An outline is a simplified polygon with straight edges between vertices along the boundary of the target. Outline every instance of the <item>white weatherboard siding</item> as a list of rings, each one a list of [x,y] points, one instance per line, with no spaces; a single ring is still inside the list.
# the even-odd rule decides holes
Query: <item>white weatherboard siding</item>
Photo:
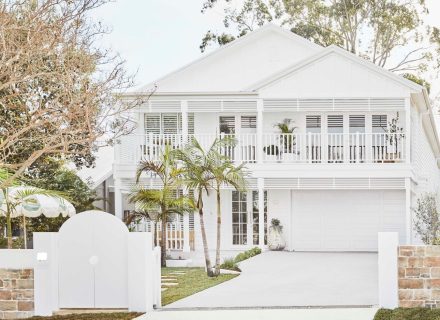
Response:
[[[292,229],[293,249],[299,251],[377,251],[377,232],[399,232],[400,240],[403,244],[405,237],[405,191],[388,190],[384,191],[377,190],[361,191],[345,190],[337,191],[315,190],[317,191],[293,191],[293,212]]]

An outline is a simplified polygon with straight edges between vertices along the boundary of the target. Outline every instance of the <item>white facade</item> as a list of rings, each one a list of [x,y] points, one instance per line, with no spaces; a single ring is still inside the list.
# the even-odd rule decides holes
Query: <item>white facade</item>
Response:
[[[279,218],[283,226],[288,250],[315,251],[377,251],[377,232],[399,232],[401,243],[411,243],[413,239],[411,207],[422,192],[437,192],[439,180],[439,143],[426,91],[421,86],[380,68],[337,47],[322,48],[276,26],[268,25],[147,86],[131,96],[147,96],[154,86],[158,87],[149,100],[137,109],[138,125],[136,133],[123,137],[115,149],[112,187],[116,215],[122,218],[125,211],[133,208],[126,198],[134,183],[135,170],[140,159],[155,159],[165,144],[180,147],[193,136],[207,146],[216,136],[234,134],[239,146],[224,152],[238,163],[244,162],[251,174],[249,180],[250,190],[243,196],[225,188],[222,201],[222,250],[241,250],[258,245],[264,247],[264,215],[269,223],[272,218]],[[184,217],[176,226],[175,239],[179,243],[171,249],[201,253],[202,248],[197,217]],[[210,248],[215,246],[215,199],[211,196],[205,202],[205,218]],[[287,118],[291,119],[296,129],[292,134],[281,135],[273,125]],[[157,180],[144,177],[140,182],[152,188],[160,188]],[[393,119],[399,130],[392,130]]]

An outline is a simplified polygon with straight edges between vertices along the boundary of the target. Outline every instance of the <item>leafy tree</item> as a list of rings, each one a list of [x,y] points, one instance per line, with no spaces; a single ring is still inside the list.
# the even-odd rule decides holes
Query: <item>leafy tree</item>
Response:
[[[167,145],[162,153],[159,161],[142,161],[136,173],[136,180],[138,184],[142,174],[158,177],[162,183],[162,188],[157,190],[148,189],[141,186],[134,192],[130,196],[130,201],[135,203],[136,211],[145,212],[150,214],[154,212],[157,214],[157,220],[161,222],[161,263],[162,267],[166,267],[166,238],[167,222],[175,216],[193,212],[194,210],[194,201],[189,197],[184,195],[180,195],[178,191],[182,180],[182,169],[178,168],[176,158],[174,152]]]
[[[414,227],[417,233],[421,238],[424,243],[428,245],[440,245],[440,213],[438,209],[436,197],[434,194],[426,194],[417,200],[417,206],[413,210],[417,219],[414,222]]]
[[[122,94],[132,86],[132,77],[127,75],[122,59],[111,51],[96,46],[96,40],[107,32],[106,28],[90,19],[92,11],[110,0],[41,0],[24,0],[20,1],[2,1],[0,7],[0,41],[2,45],[0,61],[0,167],[14,172],[8,179],[3,181],[0,187],[6,187],[15,179],[21,176],[31,165],[48,156],[72,160],[79,165],[90,165],[93,161],[92,150],[102,144],[110,143],[119,136],[131,130],[132,126],[129,118],[119,116],[139,104],[137,100],[129,102],[120,98]]]
[[[424,73],[430,67],[438,69],[439,65],[440,32],[438,28],[424,24],[424,18],[428,11],[424,0],[407,1],[403,0],[246,0],[237,8],[237,4],[229,0],[206,0],[202,9],[202,13],[220,4],[224,7],[224,14],[223,21],[226,32],[215,33],[211,30],[207,32],[200,47],[203,52],[213,41],[221,45],[240,37],[269,22],[278,24],[307,39],[324,46],[334,44],[360,56],[380,66],[396,72]]]

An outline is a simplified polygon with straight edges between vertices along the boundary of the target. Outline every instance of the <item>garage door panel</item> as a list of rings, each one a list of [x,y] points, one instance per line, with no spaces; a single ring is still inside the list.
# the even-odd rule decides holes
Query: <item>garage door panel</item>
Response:
[[[377,251],[377,233],[383,231],[399,232],[401,239],[406,238],[404,233],[405,227],[405,195],[403,191],[383,190],[385,191],[374,190],[340,191],[336,190],[326,191],[294,191],[292,228],[293,236],[293,250],[302,251]]]

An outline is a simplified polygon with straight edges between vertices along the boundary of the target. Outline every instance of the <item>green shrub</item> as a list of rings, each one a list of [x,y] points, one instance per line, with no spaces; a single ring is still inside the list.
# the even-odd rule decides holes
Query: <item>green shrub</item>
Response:
[[[259,254],[262,252],[260,248],[256,247],[254,247],[254,248],[238,254],[235,258],[235,262],[237,263],[243,261]]]
[[[241,270],[238,266],[236,260],[235,262],[234,258],[228,258],[224,260],[223,264],[221,264],[220,268],[223,269],[236,271],[241,272]]]
[[[375,316],[374,320],[440,320],[440,309],[416,308],[398,308],[393,310],[385,309],[379,309]]]

